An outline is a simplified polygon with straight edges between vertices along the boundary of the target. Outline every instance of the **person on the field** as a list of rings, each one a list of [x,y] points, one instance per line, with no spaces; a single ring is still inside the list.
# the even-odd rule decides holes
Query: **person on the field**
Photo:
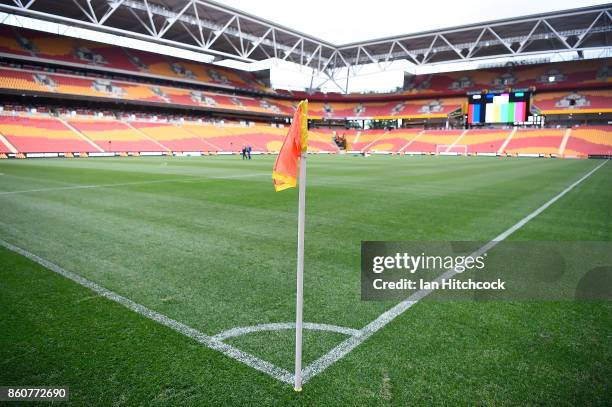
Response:
[[[247,150],[246,146],[243,146],[241,152],[242,158],[243,160],[246,159]]]
[[[246,147],[246,151],[248,156],[248,159],[251,160],[251,154],[252,148],[250,145]]]

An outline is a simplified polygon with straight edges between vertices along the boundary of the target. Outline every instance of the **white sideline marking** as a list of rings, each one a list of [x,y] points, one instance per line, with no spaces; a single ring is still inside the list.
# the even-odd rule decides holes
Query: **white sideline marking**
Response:
[[[295,329],[295,322],[288,322],[286,323],[272,323],[256,325],[244,327],[233,328],[222,332],[212,337],[212,338],[222,341],[229,338],[262,331],[271,331]],[[352,336],[359,335],[360,331],[356,329],[327,324],[311,323],[303,323],[303,329],[334,332]]]
[[[21,194],[25,193],[48,192],[53,191],[70,190],[87,189],[104,188],[121,186],[142,185],[160,183],[170,183],[174,182],[187,183],[193,183],[204,182],[211,179],[230,179],[251,177],[260,176],[269,176],[268,173],[252,173],[248,174],[242,174],[222,176],[202,177],[191,178],[169,179],[162,180],[140,181],[121,183],[108,184],[90,185],[74,185],[63,187],[54,187],[25,190],[9,191],[0,192],[0,196]]]
[[[303,371],[303,382],[307,381],[324,370],[343,357],[375,333],[411,307],[419,301],[431,293],[434,290],[420,290],[382,314],[363,328],[358,335],[350,337],[308,366]],[[470,255],[473,256],[478,256],[491,249],[545,210],[570,191],[590,176],[601,167],[606,164],[606,160],[590,171],[585,175],[518,222]],[[440,281],[451,277],[458,272],[454,269],[450,269],[438,277],[435,281]]]
[[[48,269],[89,289],[104,297],[121,305],[145,317],[170,328],[212,349],[216,350],[261,372],[265,373],[278,380],[289,384],[293,384],[293,374],[264,360],[222,342],[197,330],[130,300],[95,283],[83,277],[68,271],[55,264],[1,239],[0,245],[33,261]]]

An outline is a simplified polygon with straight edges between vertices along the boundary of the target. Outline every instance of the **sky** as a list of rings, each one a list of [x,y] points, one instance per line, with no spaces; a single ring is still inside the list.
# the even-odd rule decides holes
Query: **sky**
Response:
[[[500,19],[608,3],[605,1],[575,0],[439,0],[428,1],[412,0],[308,0],[302,2],[289,0],[216,0],[218,2],[333,43],[337,45],[353,42],[436,29]],[[300,9],[300,3],[308,5]]]

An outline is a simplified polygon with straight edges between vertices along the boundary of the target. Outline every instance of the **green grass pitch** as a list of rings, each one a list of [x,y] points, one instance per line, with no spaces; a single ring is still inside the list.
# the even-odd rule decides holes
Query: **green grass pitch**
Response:
[[[72,405],[178,405],[470,405],[610,405],[612,401],[612,308],[611,303],[536,302],[473,303],[423,302],[414,306],[329,368],[306,383],[301,394],[288,385],[125,308],[13,252],[0,247],[0,385],[69,385]],[[136,302],[211,336],[235,327],[294,321],[297,190],[274,193],[271,178],[273,156],[258,156],[247,162],[236,157],[10,160],[0,161],[0,238]],[[364,240],[491,240],[602,162],[594,160],[502,159],[496,158],[311,156],[308,169],[305,262],[305,321],[360,329],[395,303],[360,301],[360,242]],[[612,240],[612,164],[607,164],[510,237],[514,240]],[[293,371],[293,330],[259,332],[228,339],[227,343],[287,370]],[[347,337],[334,332],[304,331],[304,365],[316,360]]]

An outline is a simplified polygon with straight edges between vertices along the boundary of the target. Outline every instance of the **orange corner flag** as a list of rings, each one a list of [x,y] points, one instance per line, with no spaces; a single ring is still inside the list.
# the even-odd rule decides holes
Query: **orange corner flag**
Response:
[[[293,117],[292,123],[275,162],[273,169],[272,178],[276,192],[295,187],[298,173],[298,162],[302,153],[307,152],[308,134],[308,100],[303,100],[298,105]]]

